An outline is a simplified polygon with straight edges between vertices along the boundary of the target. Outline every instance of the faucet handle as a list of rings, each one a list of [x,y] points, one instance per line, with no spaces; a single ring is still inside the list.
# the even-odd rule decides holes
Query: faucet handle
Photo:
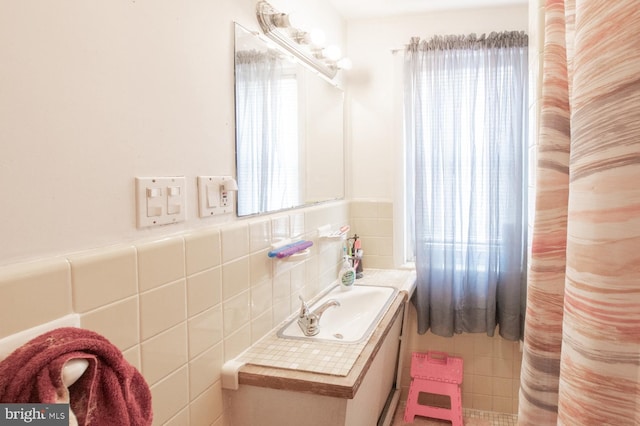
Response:
[[[299,297],[299,298],[301,302],[301,305],[299,317],[302,318],[308,316],[309,312],[309,309],[307,304],[304,300],[300,294]]]

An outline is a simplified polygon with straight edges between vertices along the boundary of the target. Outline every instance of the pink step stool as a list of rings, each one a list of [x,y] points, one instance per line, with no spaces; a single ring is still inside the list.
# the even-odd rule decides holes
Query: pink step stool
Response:
[[[416,352],[412,353],[411,372],[412,381],[409,390],[404,417],[404,422],[413,423],[415,415],[452,421],[452,426],[463,426],[463,422],[460,385],[463,377],[463,359],[456,357],[451,357],[447,353],[432,351],[425,353]],[[450,409],[419,404],[418,400],[421,392],[448,396],[450,400]]]

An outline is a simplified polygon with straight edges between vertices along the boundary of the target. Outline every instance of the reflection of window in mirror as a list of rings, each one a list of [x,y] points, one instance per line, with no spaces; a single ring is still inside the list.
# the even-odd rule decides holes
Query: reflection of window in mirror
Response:
[[[263,211],[271,211],[299,205],[298,144],[298,95],[296,76],[296,65],[281,57],[278,53],[271,51],[262,52],[252,50],[236,52],[236,95],[238,148],[237,153],[238,183],[243,190],[238,195],[238,215],[245,215]]]

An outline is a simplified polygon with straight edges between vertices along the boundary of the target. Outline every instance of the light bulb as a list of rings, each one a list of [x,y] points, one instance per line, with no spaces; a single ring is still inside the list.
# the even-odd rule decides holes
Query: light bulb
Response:
[[[328,59],[333,61],[337,61],[341,56],[341,51],[339,47],[334,45],[333,45],[326,47],[323,51],[323,55]]]
[[[341,59],[337,61],[337,67],[344,70],[350,70],[352,67],[352,61],[348,58],[344,57],[346,58],[341,58]]]
[[[314,29],[310,31],[309,35],[311,44],[319,46],[323,45],[326,39],[326,35],[325,34],[322,30],[318,29]]]

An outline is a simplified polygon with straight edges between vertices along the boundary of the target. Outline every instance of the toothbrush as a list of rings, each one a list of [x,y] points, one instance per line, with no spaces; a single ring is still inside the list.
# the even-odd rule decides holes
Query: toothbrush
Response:
[[[282,252],[282,251],[296,246],[302,244],[306,243],[306,241],[304,240],[300,240],[293,243],[287,244],[277,248],[268,252],[268,257],[273,258],[273,257],[277,257],[278,253]]]
[[[276,256],[278,257],[276,258],[282,258],[290,256],[296,253],[306,249],[312,246],[314,242],[308,241],[304,241],[279,251]]]

